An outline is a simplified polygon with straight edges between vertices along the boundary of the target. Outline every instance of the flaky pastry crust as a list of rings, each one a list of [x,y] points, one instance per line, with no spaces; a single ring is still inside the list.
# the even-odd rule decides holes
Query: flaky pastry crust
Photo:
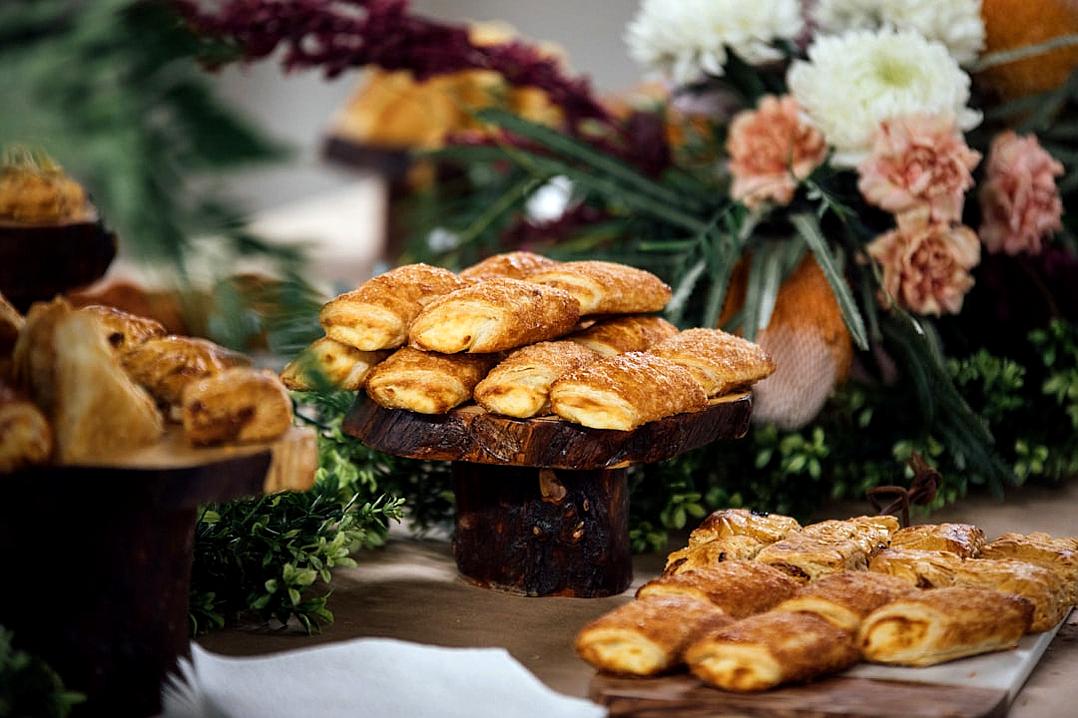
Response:
[[[657,277],[649,272],[625,265],[600,261],[578,261],[565,263],[530,275],[528,281],[549,285],[563,289],[575,297],[579,302],[582,315],[603,314],[635,314],[662,311],[671,296],[671,289]]]
[[[403,347],[373,369],[367,377],[366,390],[371,399],[387,408],[408,410],[426,414],[442,414],[469,400],[476,385],[497,362],[497,355],[466,354],[447,355],[425,352],[409,347]]]
[[[645,351],[677,333],[677,327],[659,316],[642,315],[632,315],[607,319],[572,335],[568,338],[602,355],[610,356],[633,351]]]
[[[696,328],[683,331],[663,341],[650,349],[651,353],[673,361],[689,369],[708,395],[712,397],[727,393],[737,388],[749,386],[771,375],[775,369],[774,361],[759,345],[717,329]]]
[[[550,390],[554,382],[562,376],[595,360],[597,356],[594,352],[570,341],[563,340],[554,342],[541,342],[514,351],[490,371],[476,387],[474,393],[475,401],[490,412],[523,419],[550,412]]]

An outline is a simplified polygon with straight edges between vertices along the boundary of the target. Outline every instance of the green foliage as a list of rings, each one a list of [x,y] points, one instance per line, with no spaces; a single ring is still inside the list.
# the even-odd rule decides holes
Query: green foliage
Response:
[[[36,718],[63,718],[70,714],[72,707],[82,702],[84,698],[81,694],[65,690],[60,678],[44,661],[14,647],[12,632],[0,626],[0,716],[16,718],[24,716],[32,716]]]

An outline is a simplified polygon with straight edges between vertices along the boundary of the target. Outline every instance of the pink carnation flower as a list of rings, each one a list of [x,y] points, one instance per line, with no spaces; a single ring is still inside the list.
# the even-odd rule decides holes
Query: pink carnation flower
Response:
[[[973,184],[972,171],[980,160],[980,154],[968,147],[958,132],[952,117],[936,115],[916,115],[882,121],[875,137],[871,153],[859,167],[859,189],[868,202],[897,215],[927,205],[932,220],[941,222],[960,221],[965,193]]]
[[[781,97],[765,96],[759,101],[756,110],[745,110],[737,114],[731,123],[726,146],[730,159],[730,170],[734,179],[731,191],[733,197],[752,209],[769,200],[784,206],[792,200],[798,183],[809,175],[826,158],[827,148],[822,134],[801,119],[798,104],[791,95]]]
[[[1063,165],[1042,148],[1034,135],[1020,137],[1012,131],[1006,131],[996,136],[991,145],[985,181],[979,194],[982,212],[981,238],[990,252],[996,253],[1002,251],[1012,255],[1024,252],[1039,254],[1042,249],[1042,240],[1062,228],[1061,217],[1064,208],[1054,179],[1064,173]]]
[[[964,297],[974,284],[970,271],[980,261],[980,244],[973,230],[963,225],[930,221],[927,211],[906,213],[900,217],[898,228],[875,239],[867,248],[870,255],[883,267],[883,290],[901,304],[916,313],[927,315],[956,314],[960,312]]]

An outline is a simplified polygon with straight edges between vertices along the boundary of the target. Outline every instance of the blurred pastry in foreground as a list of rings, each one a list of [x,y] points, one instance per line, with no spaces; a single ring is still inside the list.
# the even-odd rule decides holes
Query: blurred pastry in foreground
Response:
[[[984,532],[974,525],[959,523],[917,525],[901,529],[894,534],[891,541],[891,548],[938,551],[946,551],[964,558],[972,558],[978,556],[986,543]]]
[[[135,315],[125,311],[102,305],[88,305],[76,310],[94,316],[101,324],[105,332],[106,338],[111,347],[118,352],[122,353],[152,338],[166,336],[165,327],[155,320]]]
[[[0,381],[0,473],[9,472],[28,466],[46,462],[51,456],[53,445],[52,431],[46,418],[34,403],[9,386]]]
[[[928,666],[982,653],[1014,648],[1029,628],[1033,614],[1033,604],[1025,598],[989,589],[968,587],[949,587],[914,592],[874,611],[863,622],[858,635],[858,645],[865,659],[872,662],[912,666]]]
[[[429,302],[414,320],[409,331],[409,344],[421,349],[449,354],[462,352],[475,353],[489,353],[507,350],[562,336],[573,329],[580,317],[579,305],[571,295],[558,289],[513,279],[496,278],[472,284],[439,297]]]
[[[1069,593],[1068,588],[1057,574],[1042,567],[1016,560],[973,559],[963,562],[955,574],[955,585],[989,588],[1025,597],[1035,606],[1030,631],[1037,632],[1048,630],[1061,621],[1070,609]]]
[[[749,561],[727,561],[708,568],[666,575],[645,584],[637,592],[638,599],[652,596],[685,595],[708,601],[734,618],[741,618],[768,610],[796,594],[800,584],[780,571],[760,563]]]
[[[953,585],[956,573],[962,565],[962,559],[953,553],[937,551],[924,551],[909,549],[887,549],[874,556],[869,565],[869,571],[888,574],[900,578],[912,586],[920,588],[939,588]]]
[[[592,351],[570,341],[539,342],[516,350],[494,368],[475,388],[474,397],[478,404],[491,412],[522,419],[549,413],[550,405],[549,398],[552,384],[563,375],[596,359],[597,355]]]
[[[312,343],[297,357],[286,365],[279,376],[288,389],[299,391],[310,391],[316,389],[321,381],[341,390],[356,391],[362,388],[371,369],[390,355],[389,351],[363,351],[324,336]]]
[[[371,399],[383,407],[408,410],[426,414],[442,414],[469,400],[476,385],[498,361],[497,355],[470,354],[445,355],[425,352],[409,347],[403,347],[373,369],[367,377],[366,390]]]
[[[729,535],[706,542],[688,546],[668,554],[663,575],[684,573],[690,571],[709,568],[726,561],[745,561],[753,559],[766,544],[749,536]]]
[[[69,222],[86,221],[93,217],[93,209],[82,186],[67,175],[59,165],[49,158],[37,153],[16,150],[9,153],[0,169],[0,219],[25,224],[57,224]]]
[[[610,356],[633,351],[644,351],[678,333],[677,327],[659,316],[644,315],[640,316],[634,315],[614,318],[599,322],[592,326],[571,335],[569,339],[603,355]]]
[[[726,690],[740,692],[762,691],[785,683],[804,681],[843,670],[857,662],[859,655],[851,635],[818,616],[808,613],[769,612],[744,619],[712,633],[690,645],[685,654],[685,659],[693,674],[706,682]]]
[[[671,289],[661,280],[649,272],[625,265],[599,261],[578,261],[562,263],[555,267],[532,274],[528,277],[528,281],[560,288],[568,292],[579,301],[581,314],[635,314],[662,311],[671,297]]]
[[[230,368],[249,365],[250,360],[245,356],[204,339],[171,335],[149,339],[125,352],[121,357],[122,364],[133,379],[149,391],[159,404],[170,410],[182,406],[183,393],[187,385],[199,379],[210,377]]]
[[[329,338],[364,351],[372,351],[399,347],[407,341],[409,327],[425,305],[437,297],[468,285],[463,280],[447,270],[423,264],[413,264],[396,268],[369,280],[353,291],[340,295],[323,306],[320,313],[320,323]]]
[[[792,533],[782,540],[767,546],[756,556],[756,561],[772,566],[801,581],[814,580],[830,574],[852,570],[864,570],[868,562],[868,558],[863,548],[857,542],[850,540],[809,536],[801,533]]]
[[[690,546],[729,536],[748,536],[767,544],[776,542],[801,529],[799,522],[791,517],[779,514],[755,511],[748,509],[739,508],[716,510],[703,520],[699,526],[691,533],[688,542]]]
[[[18,335],[25,323],[24,317],[0,293],[0,358],[10,355],[13,351]]]
[[[292,424],[292,402],[284,386],[271,372],[241,367],[226,370],[218,374],[192,382],[184,389],[182,418],[185,436],[192,445],[209,445],[271,441],[286,432]]]
[[[812,613],[828,621],[840,629],[853,633],[857,631],[863,619],[873,611],[916,590],[903,580],[893,576],[863,571],[848,571],[825,576],[802,587],[794,597],[779,604],[775,610],[779,611]]]
[[[1056,573],[1067,586],[1069,601],[1072,605],[1078,602],[1078,548],[1072,538],[1064,537],[1056,538],[1044,533],[1021,534],[1015,533],[1005,533],[984,547],[981,553],[981,558],[990,559],[1014,559],[1037,565]]]
[[[71,314],[72,309],[64,299],[58,297],[50,302],[34,303],[27,314],[24,325],[17,338],[13,354],[13,377],[17,386],[28,391],[36,404],[48,415],[53,412],[56,396],[55,328],[59,321]]]
[[[662,673],[680,664],[683,652],[689,642],[702,633],[723,627],[734,620],[706,601],[691,597],[671,595],[643,598],[623,605],[585,626],[578,634],[575,644],[576,651],[584,660],[601,671],[610,673],[646,676]]]
[[[682,331],[651,348],[650,352],[686,367],[701,385],[709,397],[721,395],[737,388],[746,387],[769,376],[775,369],[774,363],[769,355],[756,344],[717,329],[696,328]]]
[[[703,391],[687,370],[666,360],[643,353],[631,352],[622,355],[601,358],[560,378],[551,388],[551,405],[554,413],[567,421],[598,429],[631,430],[649,422],[673,415],[703,409],[708,403]]]
[[[523,251],[514,251],[491,256],[463,270],[458,274],[462,279],[471,280],[482,280],[500,277],[522,280],[539,271],[557,266],[559,262],[531,252]]]

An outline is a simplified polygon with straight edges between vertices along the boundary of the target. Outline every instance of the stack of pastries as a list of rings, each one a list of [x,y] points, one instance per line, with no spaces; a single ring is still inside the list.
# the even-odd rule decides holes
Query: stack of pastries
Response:
[[[269,441],[282,435],[292,424],[292,401],[276,375],[252,369],[247,358],[203,339],[168,335],[158,322],[104,306],[72,307],[63,299],[33,305],[25,318],[0,297],[0,473],[54,460],[62,464],[102,463],[158,441],[170,420],[182,424],[183,435],[194,446]]]
[[[578,654],[602,672],[649,677],[684,665],[701,680],[728,691],[760,691],[841,671],[860,661],[907,666],[926,666],[987,652],[1014,648],[1022,635],[1048,630],[1063,620],[1076,600],[1078,588],[1078,539],[1008,533],[989,543],[979,528],[966,524],[921,525],[901,529],[893,516],[867,516],[802,526],[790,517],[729,508],[712,513],[691,535],[688,546],[670,554],[663,575],[639,588],[635,599],[582,628],[575,641]]]
[[[372,400],[385,407],[439,415],[472,400],[491,413],[522,419],[553,414],[564,420],[597,429],[630,430],[651,421],[704,408],[709,400],[749,386],[773,373],[774,363],[757,345],[713,328],[680,331],[657,315],[670,300],[671,289],[653,274],[624,265],[599,261],[559,262],[529,252],[512,252],[490,258],[457,274],[422,264],[403,266],[376,277],[324,305],[319,318],[326,335],[284,369],[281,378],[289,388],[308,391],[324,381],[344,390],[365,390]]]

